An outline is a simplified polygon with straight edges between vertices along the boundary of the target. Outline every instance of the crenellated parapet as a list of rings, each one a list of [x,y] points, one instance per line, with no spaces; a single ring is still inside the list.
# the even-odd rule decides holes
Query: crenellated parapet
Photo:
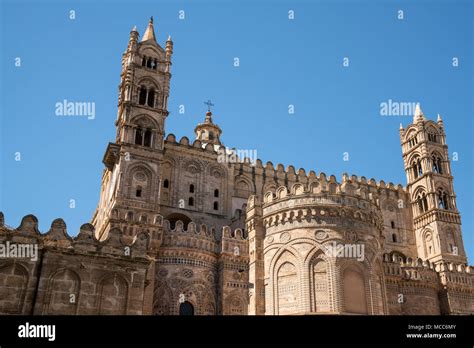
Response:
[[[415,281],[432,283],[432,287],[438,288],[438,276],[433,264],[425,260],[424,261],[419,258],[413,259],[409,257],[404,258],[395,254],[390,254],[386,253],[383,257],[384,262],[383,263],[384,272],[386,277],[407,281],[411,280]]]
[[[183,221],[177,221],[174,228],[171,228],[171,223],[167,220],[163,220],[163,241],[162,248],[185,248],[196,249],[202,251],[206,251],[210,253],[219,253],[219,242],[217,238],[215,228],[209,228],[204,225],[197,226],[194,222],[190,222],[185,230]]]
[[[38,219],[33,215],[28,215],[23,217],[19,227],[13,228],[4,225],[3,220],[3,214],[1,214],[2,218],[0,228],[0,242],[3,244],[9,242],[9,246],[16,244],[20,245],[25,244],[35,245],[40,250],[53,250],[66,252],[68,254],[84,254],[105,257],[123,258],[127,259],[136,258],[147,258],[150,241],[150,236],[144,232],[138,233],[131,241],[127,242],[122,238],[122,231],[116,228],[109,231],[107,238],[102,241],[97,240],[94,233],[94,228],[90,223],[83,224],[80,228],[79,232],[76,236],[72,236],[67,233],[67,227],[65,222],[61,219],[55,219],[52,223],[50,229],[45,233],[41,233],[38,228]]]
[[[218,145],[206,144],[197,139],[192,142],[185,136],[178,141],[173,133],[167,135],[165,142],[173,146],[181,146],[190,149],[195,149],[200,152],[215,155],[221,155],[225,154],[227,160],[222,160],[222,162],[229,163],[236,163],[242,166],[242,172],[249,172],[253,171],[257,174],[263,175],[268,178],[274,178],[287,179],[288,182],[297,182],[303,184],[310,184],[314,182],[327,183],[332,182],[337,184],[337,178],[333,175],[327,176],[323,171],[317,175],[315,171],[311,170],[307,173],[305,169],[299,168],[297,171],[293,165],[285,166],[279,162],[276,166],[269,160],[264,164],[261,160],[243,156],[236,158],[235,155],[240,153],[235,149],[230,149],[223,145]],[[367,179],[363,176],[359,177],[354,175],[343,174],[341,186],[344,182],[346,186],[350,185],[347,190],[351,189],[373,194],[384,195],[392,195],[401,199],[405,199],[407,194],[406,188],[400,184],[395,184],[391,182],[387,183],[383,180],[377,181],[373,178]],[[246,151],[240,151],[245,154]]]
[[[316,224],[321,225],[348,225],[354,222],[363,225],[371,225],[381,231],[383,222],[377,197],[365,188],[351,184],[349,180],[345,180],[342,184],[337,183],[334,176],[327,179],[321,174],[320,179],[309,184],[296,183],[289,189],[283,185],[274,191],[268,191],[263,198],[263,222],[265,227],[270,230],[278,230],[280,226],[290,223],[296,223],[300,226]],[[248,207],[253,205],[249,203]]]
[[[234,231],[232,231],[230,227],[226,226],[222,230],[221,246],[220,250],[221,254],[231,255],[237,257],[248,257],[248,240],[244,236],[243,231],[239,228]]]
[[[310,171],[310,175],[306,177],[304,170],[300,169],[298,173],[298,182],[290,186],[280,187],[276,189],[265,193],[264,203],[268,203],[275,199],[284,198],[289,194],[316,193],[340,194],[350,196],[360,197],[362,199],[367,200],[379,206],[379,199],[388,195],[398,199],[406,199],[407,192],[402,185],[395,185],[391,183],[386,184],[383,180],[377,183],[373,178],[367,181],[365,177],[359,178],[353,174],[350,178],[348,174],[342,175],[342,181],[339,183],[334,175],[327,176],[322,171],[317,177],[314,171]],[[286,173],[295,174],[291,165]],[[277,172],[282,172],[282,166],[279,166]],[[300,177],[302,173],[305,177]]]
[[[474,309],[474,275],[472,271],[472,267],[467,265],[444,262],[433,263],[429,261],[418,258],[403,257],[394,253],[390,254],[386,253],[383,258],[383,267],[386,281],[388,301],[390,308],[390,314],[464,314],[471,313]]]
[[[0,299],[0,314],[66,315],[129,314],[144,314],[143,302],[151,281],[148,270],[153,264],[153,253],[150,253],[150,235],[145,232],[140,232],[130,239],[125,239],[121,230],[114,228],[110,229],[101,241],[96,238],[94,227],[88,223],[82,225],[76,236],[68,235],[66,223],[61,219],[55,219],[46,233],[40,233],[38,226],[38,219],[32,215],[25,215],[17,229],[4,225],[3,214],[0,213],[0,289],[10,289],[10,295]]]
[[[200,251],[218,254],[234,254],[238,256],[248,254],[247,240],[241,229],[232,230],[229,226],[224,226],[219,234],[214,227],[209,227],[203,224],[197,225],[191,221],[185,229],[184,224],[181,220],[176,221],[173,228],[168,220],[163,220],[162,224],[163,232],[163,239],[162,248],[185,248],[194,249]]]
[[[443,261],[435,263],[419,258],[402,257],[394,253],[390,254],[386,253],[384,256],[384,270],[386,276],[397,277],[407,280],[415,280],[432,281],[438,285],[438,281],[444,287],[450,287],[472,291],[474,284],[474,273],[471,266],[463,264],[457,264]]]
[[[441,284],[447,289],[466,292],[473,293],[474,295],[474,272],[473,267],[468,265],[462,264],[458,264],[447,262],[438,262],[435,267],[436,271],[439,273],[440,277]]]

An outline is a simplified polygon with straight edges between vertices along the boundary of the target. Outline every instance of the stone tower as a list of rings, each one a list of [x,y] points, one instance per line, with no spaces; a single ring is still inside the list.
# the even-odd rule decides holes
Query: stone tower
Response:
[[[413,212],[413,220],[418,257],[436,263],[442,261],[448,262],[463,263],[467,262],[462,240],[460,215],[456,206],[456,197],[453,186],[453,177],[451,171],[445,132],[443,121],[438,114],[437,122],[426,119],[419,105],[417,104],[414,117],[413,123],[406,128],[400,127],[400,136],[405,169],[408,183],[407,187],[410,195]]]
[[[170,71],[173,43],[168,37],[164,50],[156,41],[152,17],[140,42],[139,34],[135,26],[131,31],[128,46],[122,57],[122,68],[119,89],[118,112],[116,123],[116,138],[114,143],[109,143],[103,159],[106,168],[103,173],[101,195],[98,207],[92,221],[96,231],[96,237],[100,240],[104,239],[111,228],[118,227],[123,231],[125,239],[128,237],[133,238],[139,231],[147,231],[153,235],[157,230],[153,227],[159,217],[160,207],[159,193],[161,178],[161,168],[164,146],[164,132],[165,120],[169,113],[167,109],[171,75]]]

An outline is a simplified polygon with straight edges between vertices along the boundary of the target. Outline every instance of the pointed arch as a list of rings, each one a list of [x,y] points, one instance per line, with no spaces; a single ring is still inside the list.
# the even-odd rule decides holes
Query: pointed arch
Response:
[[[330,279],[329,280],[330,266],[326,256],[322,250],[318,249],[312,256],[309,262],[309,270],[310,290],[311,312],[331,312],[331,307],[329,293],[331,292]]]
[[[436,254],[437,250],[434,234],[432,230],[427,228],[423,231],[421,235],[423,243],[425,258],[428,259],[432,257]]]
[[[16,262],[7,262],[0,265],[0,306],[2,313],[9,314],[23,314],[23,308],[25,303],[25,299],[28,286],[29,277],[29,273],[26,267]]]
[[[355,314],[368,314],[368,303],[366,293],[366,281],[364,273],[364,269],[360,266],[352,262],[350,262],[342,268],[341,273],[342,278],[343,308],[344,312]]]
[[[79,300],[81,280],[79,275],[75,271],[68,269],[60,269],[50,276],[48,287],[46,295],[45,307],[42,312],[45,314],[72,315],[77,314]]]
[[[301,274],[298,273],[300,262],[295,251],[291,252],[288,247],[286,248],[276,255],[276,261],[271,269],[273,290],[273,299],[275,314],[282,315],[287,315],[299,313],[300,308],[301,297],[300,280]]]
[[[132,165],[127,169],[126,183],[128,190],[128,197],[134,199],[148,201],[152,198],[154,190],[154,179],[153,170],[147,163],[143,162],[139,162]],[[140,195],[136,195],[138,191],[140,191]]]
[[[99,302],[98,315],[122,315],[126,314],[128,302],[128,291],[129,285],[125,278],[117,274],[109,274],[102,278],[99,284]]]
[[[153,315],[168,315],[172,314],[170,305],[171,306],[173,296],[171,290],[166,282],[162,282],[155,288],[155,292],[153,308]]]

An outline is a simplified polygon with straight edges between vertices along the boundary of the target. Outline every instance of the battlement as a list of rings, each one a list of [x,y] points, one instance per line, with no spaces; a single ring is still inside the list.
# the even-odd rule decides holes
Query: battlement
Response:
[[[406,280],[414,280],[437,281],[438,274],[443,285],[455,284],[470,287],[474,286],[474,273],[471,266],[463,264],[459,264],[440,262],[435,264],[419,258],[413,259],[409,257],[405,258],[395,254],[390,255],[386,253],[383,257],[383,265],[385,275],[390,276],[400,277]]]
[[[382,189],[390,190],[398,198],[405,198],[406,192],[400,184],[396,188],[391,182],[387,185],[382,181],[378,185],[371,181],[367,182],[364,176],[360,180],[354,176],[350,177],[346,174],[343,175],[342,183],[338,183],[333,174],[328,179],[324,173],[320,173],[319,177],[314,176],[313,180],[308,183],[298,182],[294,184],[289,188],[285,186],[281,186],[274,191],[267,191],[264,195],[263,203],[268,204],[280,200],[285,199],[289,196],[298,196],[306,194],[327,194],[346,195],[358,197],[361,199],[369,201],[378,206],[378,198],[383,194]]]
[[[279,163],[275,167],[271,161],[267,161],[265,165],[260,159],[253,160],[245,156],[237,162],[250,170],[250,167],[255,167],[257,173],[265,173],[265,177],[287,177],[300,183],[307,184],[315,181],[326,182],[332,182],[337,183],[337,179],[334,175],[330,175],[329,180],[324,172],[320,172],[318,176],[314,170],[310,170],[307,175],[305,169],[301,168],[296,171],[294,165],[287,165],[286,168],[283,164]],[[365,187],[368,189],[376,189],[377,191],[386,190],[402,194],[406,194],[406,190],[404,186],[400,184],[395,184],[391,182],[387,183],[383,180],[377,181],[372,178],[368,180],[363,176],[359,177],[355,175],[349,176],[346,172],[342,176],[342,183],[348,182],[358,188]],[[229,149],[223,145],[216,145],[208,144],[204,145],[200,140],[195,140],[191,143],[189,139],[185,136],[181,138],[178,143],[174,134],[169,134],[166,138],[166,142],[170,144],[195,148],[203,152],[207,152],[215,155],[224,154],[230,156],[234,154],[235,149]]]
[[[203,224],[198,226],[193,222],[188,223],[187,229],[184,229],[184,224],[181,220],[176,221],[174,229],[168,220],[162,220],[163,234],[163,247],[176,247],[197,249],[203,251],[207,251],[213,253],[222,253],[230,251],[230,246],[237,247],[239,254],[247,251],[246,246],[247,242],[241,229],[232,230],[229,226],[224,226],[219,235],[214,227],[209,227]]]
[[[3,243],[8,241],[10,244],[33,244],[38,245],[38,249],[48,248],[73,253],[87,254],[94,253],[110,256],[130,258],[141,257],[146,258],[150,242],[150,237],[148,233],[140,232],[128,244],[124,240],[122,231],[116,228],[110,230],[106,239],[102,241],[96,239],[93,225],[86,223],[81,226],[78,234],[75,237],[68,235],[66,223],[60,218],[54,220],[51,225],[49,231],[43,234],[38,230],[38,219],[33,215],[26,215],[22,219],[19,227],[13,228],[4,224],[4,215],[0,211],[0,241]]]

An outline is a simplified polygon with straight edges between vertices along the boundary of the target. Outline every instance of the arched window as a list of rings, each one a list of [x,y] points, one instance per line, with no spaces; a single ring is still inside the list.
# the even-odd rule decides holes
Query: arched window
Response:
[[[152,132],[149,129],[145,130],[143,128],[139,127],[136,130],[134,144],[139,145],[150,147],[151,147]]]
[[[438,200],[438,208],[443,209],[449,209],[448,196],[444,190],[439,188],[437,196]]]
[[[147,68],[151,68],[152,66],[152,58],[148,58],[147,63]]]
[[[417,143],[417,135],[414,136],[409,139],[409,143],[410,147],[412,147],[416,145]]]
[[[219,197],[219,191],[220,190],[216,189],[214,191],[214,197]]]
[[[143,138],[144,134],[143,133],[143,129],[139,127],[139,128],[136,129],[135,137],[135,141],[134,143],[138,145],[142,145],[143,143]]]
[[[194,193],[194,186],[195,185],[191,184],[189,190],[190,193]]]
[[[134,213],[132,212],[128,212],[127,215],[127,220],[129,221],[133,221],[134,217]]]
[[[435,173],[443,174],[442,163],[441,159],[439,156],[433,155],[431,159],[432,163],[432,171]]]
[[[148,91],[147,105],[151,107],[154,107],[155,91],[152,89]]]
[[[165,179],[163,183],[163,187],[165,188],[169,188],[169,180],[167,179]]]
[[[180,304],[179,311],[179,315],[183,315],[181,316],[188,315],[194,315],[194,309],[193,305],[189,302],[188,301],[184,301],[184,302]]]
[[[194,198],[193,197],[189,197],[188,201],[188,205],[190,206],[194,206]]]
[[[214,210],[218,210],[218,202],[214,202],[213,206]]]
[[[423,193],[418,195],[417,197],[417,201],[418,209],[419,213],[423,213],[427,211],[428,211],[428,203],[427,198],[425,193],[423,191]]]
[[[156,70],[157,68],[157,61],[158,60],[154,59],[152,65],[152,69]]]
[[[142,66],[146,66],[146,58],[145,55],[142,59]]]
[[[395,224],[394,221],[391,221],[391,228],[394,229],[395,228]]]
[[[211,130],[209,133],[209,140],[214,140],[214,134]]]
[[[151,142],[152,134],[151,130],[146,130],[144,134],[144,141],[143,145],[149,147],[151,147]]]
[[[394,232],[392,235],[392,242],[397,243],[397,236]]]
[[[437,134],[429,132],[428,135],[428,140],[432,142],[438,142],[438,139]]]
[[[136,191],[136,197],[142,197],[142,188],[141,186],[137,186]]]
[[[418,157],[412,160],[412,166],[413,174],[415,179],[423,175],[423,172],[421,162],[419,158]]]

